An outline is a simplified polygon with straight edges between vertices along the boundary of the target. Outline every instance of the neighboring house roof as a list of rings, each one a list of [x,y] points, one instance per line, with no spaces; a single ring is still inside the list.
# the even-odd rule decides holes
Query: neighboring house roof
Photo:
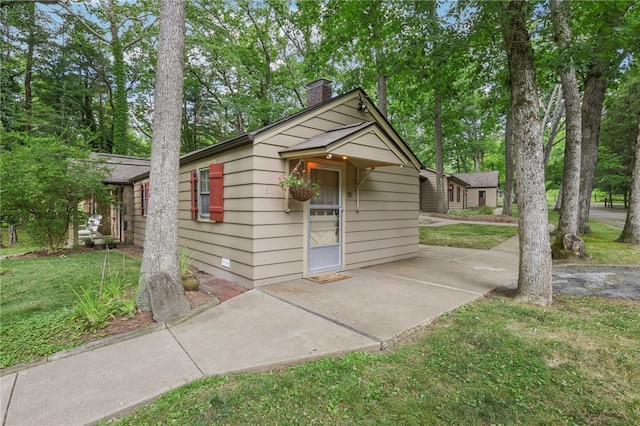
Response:
[[[463,181],[463,182],[467,183],[470,188],[475,188],[498,187],[499,171],[489,171],[487,172],[461,173],[455,173],[451,175],[453,177]]]
[[[105,181],[105,183],[116,184],[127,184],[136,176],[149,172],[150,168],[150,159],[137,157],[133,157],[101,153],[91,153],[90,158],[103,162],[110,169],[110,175]]]

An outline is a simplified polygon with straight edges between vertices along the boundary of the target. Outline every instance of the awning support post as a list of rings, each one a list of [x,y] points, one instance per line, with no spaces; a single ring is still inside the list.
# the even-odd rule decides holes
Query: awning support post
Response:
[[[375,169],[375,167],[370,167],[372,168],[366,169],[366,173],[361,179],[360,176],[360,168],[356,168],[356,175],[357,173],[356,179],[357,183],[356,194],[356,212],[359,213],[360,211],[360,187],[366,180],[369,176]]]

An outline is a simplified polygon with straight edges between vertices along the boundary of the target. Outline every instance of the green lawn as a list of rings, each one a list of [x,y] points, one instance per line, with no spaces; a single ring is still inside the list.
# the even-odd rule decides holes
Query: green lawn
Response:
[[[18,227],[18,243],[13,245],[9,245],[9,241],[8,228],[3,226],[4,227],[0,227],[2,246],[0,249],[0,255],[9,255],[13,254],[30,252],[38,249],[37,245],[34,244],[31,239],[28,235],[23,228]]]
[[[517,234],[519,228],[512,226],[484,225],[468,224],[456,224],[454,225],[439,227],[420,227],[419,232],[420,243],[430,245],[453,247],[484,249],[489,249],[509,238]]]
[[[490,249],[510,237],[517,234],[517,227],[513,227],[494,225],[457,224],[443,227],[421,227],[419,231],[420,243],[430,245],[482,249]],[[591,234],[581,235],[585,242],[589,258],[585,259],[572,258],[571,263],[594,264],[612,264],[617,265],[640,264],[640,247],[616,242],[621,230],[594,220],[590,220]],[[556,227],[559,219],[559,213],[550,208],[548,212],[550,223]],[[514,215],[517,214],[517,206],[514,204]]]
[[[93,290],[99,289],[106,253],[103,249],[81,254],[64,254],[30,259],[14,258],[3,260],[1,265],[2,295],[0,302],[0,368],[19,363],[24,362],[83,344],[81,337],[87,330],[83,324],[73,319],[74,315],[75,292],[80,292],[81,287]],[[125,277],[130,283],[136,283],[139,274],[140,260],[116,251],[109,251],[111,271]]]
[[[484,298],[464,306],[436,321],[420,341],[385,354],[352,353],[339,359],[324,359],[284,370],[257,374],[243,374],[200,380],[169,392],[151,404],[120,420],[122,425],[159,424],[219,425],[398,424],[423,425],[468,424],[640,424],[640,309],[639,302],[565,296],[556,298],[553,306],[544,308],[516,303],[505,297]]]

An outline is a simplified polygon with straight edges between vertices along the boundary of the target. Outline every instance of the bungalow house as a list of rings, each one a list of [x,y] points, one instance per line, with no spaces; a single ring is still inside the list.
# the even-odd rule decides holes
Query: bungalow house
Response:
[[[461,173],[452,174],[452,177],[467,183],[467,204],[466,208],[479,207],[498,207],[498,201],[499,171],[489,171],[487,172]]]
[[[331,98],[331,81],[322,79],[308,85],[307,108],[282,120],[181,157],[179,179],[179,242],[188,248],[197,268],[250,288],[327,272],[360,267],[412,257],[418,254],[418,175],[421,163],[363,91],[358,88],[336,97]],[[278,178],[291,171],[298,163],[320,188],[319,196],[303,202],[290,198],[289,193],[278,185]],[[134,225],[134,244],[144,244],[148,195],[154,189],[148,173],[135,178]]]
[[[487,172],[444,174],[444,183],[443,194],[447,211],[452,211],[463,210],[468,208],[485,206],[492,207],[497,207],[498,193],[498,171]],[[431,212],[437,211],[436,186],[436,171],[429,168],[424,168],[420,172],[420,211]]]
[[[109,170],[109,175],[104,182],[110,189],[113,202],[109,204],[100,204],[88,199],[84,206],[85,212],[90,215],[101,215],[102,217],[98,230],[101,235],[110,237],[125,244],[133,244],[133,214],[134,210],[133,205],[134,200],[131,180],[136,176],[150,171],[150,160],[145,158],[133,157],[101,153],[91,153],[89,158],[107,166]]]

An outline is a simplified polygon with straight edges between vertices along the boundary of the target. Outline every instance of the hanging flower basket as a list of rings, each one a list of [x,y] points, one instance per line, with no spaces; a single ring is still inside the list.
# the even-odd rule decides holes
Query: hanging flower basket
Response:
[[[292,198],[299,201],[306,201],[314,197],[316,193],[316,189],[312,187],[292,187],[288,189]]]
[[[299,201],[306,201],[317,195],[318,197],[320,190],[320,186],[317,182],[312,182],[303,167],[303,161],[302,158],[289,174],[278,177],[278,183],[283,189],[288,190],[291,197]]]

